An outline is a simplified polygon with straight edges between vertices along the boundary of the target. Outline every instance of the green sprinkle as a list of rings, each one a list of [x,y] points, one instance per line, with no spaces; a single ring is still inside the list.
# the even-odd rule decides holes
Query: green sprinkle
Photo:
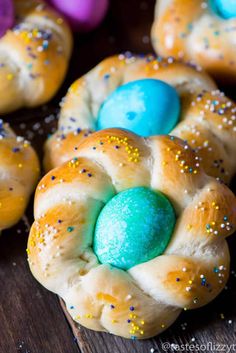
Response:
[[[72,232],[74,229],[75,228],[71,226],[70,225],[67,229],[68,232]]]

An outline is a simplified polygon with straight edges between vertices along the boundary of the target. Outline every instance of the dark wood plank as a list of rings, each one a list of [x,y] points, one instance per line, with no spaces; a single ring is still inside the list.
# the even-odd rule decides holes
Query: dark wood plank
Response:
[[[0,298],[0,353],[74,353],[78,352],[87,353],[140,353],[163,352],[162,344],[166,342],[170,344],[205,344],[209,342],[221,344],[232,344],[236,342],[236,278],[233,272],[227,288],[216,300],[206,307],[195,311],[183,313],[174,325],[159,337],[141,342],[127,340],[107,334],[94,332],[75,325],[67,313],[62,303],[65,316],[62,311],[56,296],[50,293],[39,285],[33,278],[28,269],[25,251],[28,231],[22,221],[18,226],[5,232],[0,239],[0,279],[1,283]],[[68,75],[62,87],[55,98],[45,106],[36,109],[19,111],[3,118],[9,121],[18,133],[32,141],[42,160],[43,150],[43,143],[48,134],[56,128],[56,116],[61,98],[65,93],[70,83],[90,69],[106,56],[128,50],[147,53],[152,51],[149,39],[150,28],[153,17],[154,0],[112,0],[109,14],[101,27],[92,33],[75,36],[75,47]],[[236,245],[236,239],[231,239],[230,244],[232,256],[232,269],[236,270],[236,259],[233,253]],[[32,222],[32,203],[28,209],[29,222]],[[205,351],[217,352],[217,348],[211,347]]]

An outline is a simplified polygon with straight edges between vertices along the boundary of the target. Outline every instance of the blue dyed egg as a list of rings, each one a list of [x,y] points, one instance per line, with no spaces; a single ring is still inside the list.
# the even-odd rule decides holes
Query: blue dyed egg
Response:
[[[144,137],[162,134],[167,134],[174,128],[178,121],[180,113],[180,99],[175,89],[163,81],[152,79],[144,79],[125,84],[117,88],[106,100],[103,104],[99,112],[97,126],[98,130],[115,127],[120,128],[124,128]]]
[[[214,5],[218,12],[223,18],[228,19],[236,17],[236,1],[234,0],[211,0],[213,5],[213,9],[214,9]]]
[[[134,266],[152,259],[162,254],[166,248],[170,240],[175,224],[175,212],[169,200],[161,192],[154,192],[145,187],[136,187],[122,192],[113,197],[103,208],[97,220],[94,237],[94,251],[101,263],[106,264],[110,264],[116,267],[126,270]]]

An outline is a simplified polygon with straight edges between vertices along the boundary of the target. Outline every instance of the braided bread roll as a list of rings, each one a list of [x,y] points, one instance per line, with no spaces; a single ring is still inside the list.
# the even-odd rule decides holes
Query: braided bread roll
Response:
[[[226,186],[205,174],[197,155],[180,139],[167,136],[157,136],[145,139],[125,130],[107,129],[93,134],[83,140],[77,151],[77,157],[51,171],[42,179],[37,188],[35,200],[35,220],[30,233],[28,244],[29,265],[34,276],[42,285],[62,297],[72,318],[84,326],[97,331],[105,331],[128,338],[148,338],[160,333],[173,323],[183,308],[188,309],[197,308],[206,304],[216,297],[223,288],[228,278],[230,256],[225,238],[236,230],[236,198]],[[175,209],[177,220],[170,242],[163,254],[149,261],[132,267],[127,271],[105,264],[100,264],[93,250],[94,227],[99,214],[104,205],[117,193],[138,186],[146,186],[155,191],[160,191],[168,197]]]
[[[222,18],[214,12],[209,3],[201,0],[157,0],[155,10],[155,17],[152,29],[152,43],[156,52],[161,55],[166,56],[171,56],[175,58],[181,58],[185,60],[192,61],[200,65],[214,77],[222,81],[235,82],[236,76],[236,65],[235,58],[236,54],[235,43],[235,34],[236,18],[226,19]]]
[[[171,133],[187,141],[191,147],[199,152],[199,157],[202,161],[204,169],[208,174],[224,181],[229,182],[235,172],[236,166],[236,161],[234,157],[236,152],[236,105],[217,89],[215,83],[204,73],[198,69],[171,59],[162,59],[151,56],[143,57],[119,55],[106,59],[87,74],[73,83],[61,105],[58,131],[48,140],[45,146],[45,169],[49,170],[58,165],[77,155],[77,149],[82,140],[88,136],[96,127],[98,112],[102,104],[109,94],[122,84],[143,78],[152,78],[165,81],[176,89],[181,99],[182,108],[180,121]]]
[[[63,80],[66,73],[71,52],[72,46],[72,39],[70,30],[64,20],[59,15],[40,0],[15,0],[16,14],[16,25],[4,35],[0,40],[0,114],[4,114],[15,110],[22,107],[34,107],[49,101],[57,91]]]
[[[30,196],[39,177],[39,162],[35,152],[28,142],[21,137],[17,137],[7,124],[3,124],[2,120],[0,120],[0,159],[1,163],[0,184],[0,232],[4,229],[11,227],[18,222],[24,213],[26,207]]]

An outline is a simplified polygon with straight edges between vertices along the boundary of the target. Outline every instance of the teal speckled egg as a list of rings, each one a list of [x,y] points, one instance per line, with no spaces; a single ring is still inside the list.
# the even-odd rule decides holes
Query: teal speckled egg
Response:
[[[234,0],[210,0],[211,2],[212,8],[217,11],[219,15],[226,19],[228,19],[236,17],[236,1]]]
[[[119,87],[107,98],[101,107],[98,116],[97,130],[114,127],[119,128],[123,128],[145,137],[154,135],[167,134],[173,129],[179,120],[180,112],[180,100],[176,91],[173,87],[162,81],[153,79],[145,79],[141,80],[130,82]]]
[[[137,187],[129,189],[118,194],[107,203],[102,210],[97,220],[94,237],[94,251],[101,263],[106,264],[110,264],[116,267],[126,270],[134,266],[152,259],[162,254],[166,248],[170,240],[175,224],[175,212],[169,200],[161,192],[154,192],[145,187]]]

